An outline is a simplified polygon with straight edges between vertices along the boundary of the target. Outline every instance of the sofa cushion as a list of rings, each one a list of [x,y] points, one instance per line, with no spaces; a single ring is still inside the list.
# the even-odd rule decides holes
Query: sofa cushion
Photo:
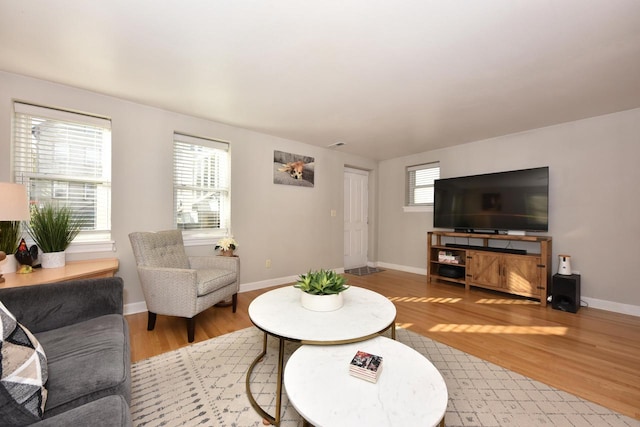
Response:
[[[126,401],[130,402],[130,355],[127,323],[123,316],[118,314],[112,314],[95,318],[71,325],[36,334],[47,354],[49,363],[49,380],[48,385],[49,395],[45,409],[45,418],[49,417],[109,395],[122,395]]]
[[[120,427],[132,425],[129,407],[123,397],[119,395],[111,395],[70,410],[52,417],[47,418],[39,422],[32,425],[32,427],[59,427],[80,426],[103,427]]]
[[[32,423],[42,419],[47,396],[45,385],[47,378],[47,360],[43,348],[30,331],[18,322],[11,312],[0,302],[0,326],[2,338],[0,342],[0,417],[3,425],[23,425]]]
[[[218,269],[206,269],[202,270],[197,270],[197,292],[198,296],[204,296],[234,282],[236,279],[236,274],[234,271]]]

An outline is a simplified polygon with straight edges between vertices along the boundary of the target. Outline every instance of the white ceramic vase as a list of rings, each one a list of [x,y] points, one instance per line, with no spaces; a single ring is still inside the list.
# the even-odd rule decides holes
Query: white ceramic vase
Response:
[[[344,302],[343,292],[338,294],[326,295],[315,295],[306,293],[301,291],[301,303],[304,308],[312,311],[325,312],[338,310],[343,306]]]
[[[5,259],[1,261],[0,262],[0,273],[3,274],[13,273],[16,272],[17,268],[17,262],[15,258],[15,255],[11,254],[7,254]]]
[[[39,256],[41,256],[41,264],[42,268],[57,268],[65,266],[66,259],[65,252],[61,251],[62,252],[47,253],[43,253]]]

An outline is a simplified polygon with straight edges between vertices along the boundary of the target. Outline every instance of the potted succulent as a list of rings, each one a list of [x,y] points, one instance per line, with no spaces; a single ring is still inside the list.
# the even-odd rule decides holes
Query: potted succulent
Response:
[[[65,265],[65,251],[80,231],[81,224],[81,220],[74,217],[71,208],[64,206],[56,206],[49,203],[41,205],[34,205],[31,209],[31,217],[27,227],[28,232],[42,252],[42,268],[49,268],[61,267]]]
[[[214,250],[220,250],[223,256],[234,256],[234,250],[237,248],[238,244],[231,235],[230,237],[221,238],[217,243]]]
[[[6,254],[6,258],[0,262],[0,273],[11,273],[16,271],[17,265],[15,258],[15,252],[17,251],[20,239],[20,221],[0,221],[0,252],[4,252]]]
[[[342,291],[348,290],[347,279],[331,270],[320,269],[316,271],[310,271],[306,274],[300,275],[294,287],[301,290],[301,302],[303,307],[315,311],[332,311],[341,308],[344,302]]]

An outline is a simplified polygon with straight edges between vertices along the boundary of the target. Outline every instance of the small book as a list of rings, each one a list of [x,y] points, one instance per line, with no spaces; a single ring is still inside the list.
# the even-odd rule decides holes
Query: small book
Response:
[[[376,383],[382,370],[382,364],[383,360],[382,356],[372,354],[362,351],[357,351],[357,352],[351,361],[349,367],[349,372],[352,376],[367,380],[371,382]]]

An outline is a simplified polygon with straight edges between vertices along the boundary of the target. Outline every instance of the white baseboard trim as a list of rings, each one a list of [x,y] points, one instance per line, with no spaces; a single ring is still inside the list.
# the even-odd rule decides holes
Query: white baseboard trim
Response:
[[[623,314],[631,315],[640,317],[640,306],[637,306],[604,300],[586,297],[581,297],[581,301],[587,302],[589,308],[595,308],[618,313]]]
[[[261,281],[243,284],[240,285],[239,293],[250,291],[276,286],[295,283],[298,279],[299,275],[295,275],[293,276],[288,276]],[[339,274],[344,274],[344,268],[334,268],[332,270]]]
[[[391,269],[406,272],[422,275],[426,276],[427,272],[426,268],[419,268],[400,265],[381,262],[377,262],[377,267]]]
[[[293,283],[297,281],[298,275],[295,276],[289,276],[277,278],[269,279],[261,281],[242,284],[241,283],[239,292],[241,293],[270,287],[275,286],[283,285],[289,283]]]
[[[140,301],[142,302],[137,302],[133,303],[125,304],[123,309],[124,313],[124,315],[136,314],[137,313],[145,312],[147,311],[146,302],[144,301]]]
[[[581,300],[587,303],[589,307],[624,314],[640,317],[640,306],[633,305],[586,297],[581,297]],[[240,293],[244,292],[293,283],[297,280],[298,276],[296,275],[243,284],[240,285]],[[367,264],[372,267],[377,267],[390,269],[412,273],[426,276],[427,270],[425,269],[381,262],[376,262]],[[134,314],[147,311],[146,302],[142,301],[124,305],[124,315]],[[333,270],[340,274],[344,273],[344,268],[338,268]]]
[[[581,297],[581,300],[587,303],[589,307],[627,315],[640,316],[640,306],[638,306],[610,301],[586,297]],[[378,262],[373,265],[382,268],[387,268],[426,276],[428,270],[419,268],[381,262]]]

